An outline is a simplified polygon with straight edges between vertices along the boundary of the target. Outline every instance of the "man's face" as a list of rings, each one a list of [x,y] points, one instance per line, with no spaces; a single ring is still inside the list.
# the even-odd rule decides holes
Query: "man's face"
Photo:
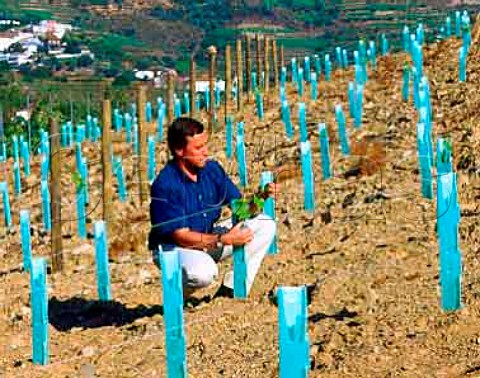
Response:
[[[177,151],[178,156],[184,160],[188,164],[194,167],[199,168],[203,168],[206,164],[208,157],[208,135],[205,131],[200,134],[196,134],[193,136],[186,138],[187,142],[185,147],[182,149]]]

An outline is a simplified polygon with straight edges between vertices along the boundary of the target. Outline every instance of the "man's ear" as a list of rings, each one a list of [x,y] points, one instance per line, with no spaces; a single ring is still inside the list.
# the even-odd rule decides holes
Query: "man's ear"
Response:
[[[180,157],[180,158],[184,156],[184,150],[183,148],[181,149],[175,149],[175,152],[176,156]]]

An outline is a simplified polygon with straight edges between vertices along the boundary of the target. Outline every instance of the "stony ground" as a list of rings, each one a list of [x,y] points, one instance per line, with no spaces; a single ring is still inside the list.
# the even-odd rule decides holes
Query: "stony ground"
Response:
[[[480,303],[480,280],[477,273],[480,250],[480,179],[479,175],[480,127],[478,120],[480,69],[480,51],[476,43],[470,54],[468,83],[459,85],[456,55],[460,42],[451,40],[424,49],[426,72],[431,83],[435,134],[452,137],[461,208],[460,245],[463,255],[463,309],[453,313],[443,313],[439,305],[438,266],[438,247],[435,232],[435,202],[421,197],[416,144],[416,113],[411,102],[407,104],[401,102],[401,73],[406,57],[400,54],[380,59],[377,72],[371,71],[364,98],[364,125],[356,131],[348,117],[353,155],[344,159],[339,150],[333,107],[338,102],[348,109],[346,93],[354,72],[335,72],[332,82],[319,84],[321,99],[315,103],[307,100],[309,131],[314,158],[316,209],[314,216],[304,213],[297,128],[295,141],[288,142],[279,115],[279,102],[276,95],[266,102],[266,121],[258,122],[251,100],[245,114],[250,179],[256,184],[262,170],[274,169],[284,189],[276,200],[279,254],[267,257],[247,301],[211,297],[219,285],[195,293],[198,305],[185,310],[189,376],[196,377],[278,377],[277,308],[270,303],[268,294],[279,285],[317,284],[309,310],[308,328],[311,346],[312,377],[472,377],[480,375]],[[28,275],[22,272],[18,227],[3,234],[1,271],[0,376],[13,377],[165,377],[165,355],[160,272],[153,266],[145,242],[149,227],[148,202],[141,204],[135,191],[132,151],[125,142],[115,145],[115,153],[124,155],[130,196],[127,204],[116,203],[110,240],[112,290],[115,302],[103,306],[96,299],[93,239],[80,240],[76,234],[73,188],[69,183],[68,164],[73,164],[73,153],[65,154],[63,238],[66,266],[62,273],[49,274],[50,364],[42,367],[31,364],[31,325]],[[26,207],[33,211],[34,254],[48,256],[50,239],[42,230],[38,163],[30,180],[23,182],[28,189],[12,203],[14,223],[18,225],[18,209]],[[86,144],[83,153],[91,158],[88,230],[101,215],[99,148]],[[335,177],[325,183],[321,180],[317,122],[327,122]],[[227,162],[223,149],[225,135],[221,124],[211,140],[211,152],[238,181],[235,162]],[[167,157],[165,144],[158,146],[157,164],[163,164]],[[291,88],[289,95],[291,105],[299,100]],[[231,263],[221,264],[222,274]],[[291,109],[296,125],[296,107]]]

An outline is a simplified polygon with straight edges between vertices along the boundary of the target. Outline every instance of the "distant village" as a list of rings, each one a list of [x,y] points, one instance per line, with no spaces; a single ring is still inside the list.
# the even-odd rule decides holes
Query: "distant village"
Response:
[[[94,55],[89,49],[83,49],[74,53],[67,53],[65,49],[67,45],[62,39],[66,33],[73,30],[73,25],[61,23],[54,20],[45,20],[41,21],[37,24],[31,24],[21,27],[17,27],[21,24],[15,20],[0,20],[0,24],[5,30],[7,25],[13,26],[0,33],[0,62],[5,62],[13,69],[25,64],[38,65],[42,65],[42,58],[54,57],[59,60],[66,59],[78,58],[82,56],[89,56],[93,61]]]
[[[33,68],[44,66],[48,59],[55,58],[60,61],[65,61],[84,57],[88,57],[92,62],[96,59],[94,55],[87,47],[83,46],[75,51],[69,51],[68,45],[64,40],[65,34],[74,30],[72,25],[52,20],[43,20],[36,24],[32,24],[21,26],[19,21],[15,20],[0,20],[0,26],[2,31],[0,31],[0,64],[5,62],[10,70],[19,70],[23,65],[27,65]],[[143,70],[133,69],[135,79],[141,81],[150,81],[154,86],[159,87],[164,85],[166,81],[166,74],[170,69],[165,68],[161,70]],[[204,92],[208,90],[208,81],[199,77],[196,82],[196,92]],[[225,84],[223,80],[220,80],[215,84],[222,93],[224,90]],[[189,80],[188,76],[186,77],[178,76],[177,81],[187,84]]]

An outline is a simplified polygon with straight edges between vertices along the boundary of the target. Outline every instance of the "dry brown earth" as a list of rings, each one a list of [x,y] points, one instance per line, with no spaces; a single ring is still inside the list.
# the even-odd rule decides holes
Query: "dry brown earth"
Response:
[[[480,126],[478,121],[480,72],[480,50],[477,43],[472,47],[468,67],[468,83],[458,84],[457,53],[460,41],[451,40],[425,48],[425,69],[431,84],[435,136],[448,135],[452,137],[462,216],[459,233],[464,267],[463,285],[463,309],[454,313],[443,313],[439,307],[438,250],[435,231],[435,202],[421,198],[416,147],[416,114],[411,103],[401,102],[401,73],[406,57],[399,54],[381,59],[377,73],[370,71],[364,101],[364,124],[360,130],[354,130],[348,117],[353,149],[364,156],[342,157],[338,146],[333,108],[336,103],[342,103],[347,111],[347,86],[354,73],[336,71],[332,82],[319,84],[321,99],[315,103],[306,99],[316,182],[316,211],[313,219],[304,213],[299,165],[298,128],[294,142],[288,142],[279,115],[279,99],[275,94],[266,104],[266,120],[260,123],[254,115],[253,101],[245,111],[247,154],[250,178],[257,183],[262,169],[273,168],[282,172],[283,192],[277,199],[279,255],[267,257],[247,301],[218,298],[185,312],[189,376],[194,377],[278,377],[277,309],[268,301],[268,292],[278,286],[321,282],[308,309],[313,377],[475,377],[480,369],[480,280],[478,276],[480,245]],[[152,264],[144,242],[149,228],[148,204],[141,205],[133,193],[129,204],[115,203],[111,250],[113,261],[111,265],[112,290],[115,301],[109,308],[102,308],[96,301],[93,240],[79,241],[74,220],[66,223],[63,230],[66,262],[65,272],[48,275],[50,306],[50,364],[44,367],[32,366],[28,275],[18,270],[21,260],[18,227],[3,236],[1,253],[0,375],[7,377],[165,377],[165,356],[160,273]],[[31,187],[12,203],[14,223],[18,224],[18,210],[26,207],[31,209],[34,228],[34,254],[48,256],[50,238],[41,232],[41,211],[39,187],[39,166],[36,162],[33,177],[23,182]],[[91,203],[88,216],[91,221],[99,219],[101,206],[94,206],[100,199],[99,149],[87,143],[83,152],[93,163],[90,169]],[[335,178],[322,183],[317,122],[326,122],[329,129]],[[223,149],[225,135],[222,128],[212,137],[211,150],[237,181],[235,162],[227,162]],[[122,154],[126,167],[129,194],[133,192],[131,149],[124,143],[115,146],[115,151]],[[166,162],[166,146],[158,145],[157,164]],[[341,173],[360,166],[360,174],[345,179]],[[194,294],[197,298],[212,295],[218,285]],[[299,100],[290,87],[289,98],[291,105]],[[65,211],[65,216],[74,219],[75,206]],[[71,196],[64,199],[65,210],[74,202]],[[65,170],[64,193],[70,185]],[[71,152],[67,164],[74,164]],[[229,263],[221,265],[222,274]]]

